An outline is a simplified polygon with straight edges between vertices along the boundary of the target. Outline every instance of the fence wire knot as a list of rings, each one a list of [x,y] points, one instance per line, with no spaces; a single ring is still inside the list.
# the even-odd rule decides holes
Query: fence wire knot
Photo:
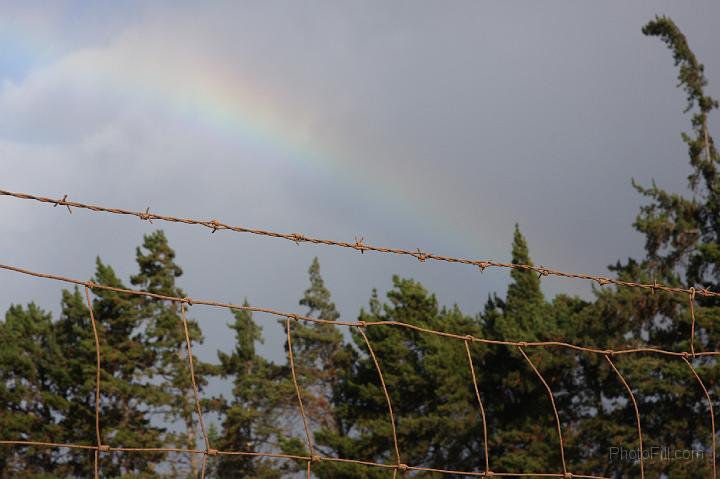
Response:
[[[541,265],[537,270],[538,272],[538,278],[540,278],[544,276],[548,276],[550,272]]]
[[[306,241],[306,237],[305,236],[301,234],[294,233],[290,235],[291,240],[294,242],[298,245],[300,245],[300,243]]]
[[[84,285],[90,289],[92,289],[98,285],[92,281],[87,281]]]
[[[353,247],[361,252],[361,254],[364,254],[364,250],[366,249],[363,243],[364,237],[360,237],[359,240],[357,236],[355,238],[355,242]]]
[[[150,207],[147,207],[144,213],[140,213],[140,215],[139,215],[141,220],[146,220],[150,223],[153,224],[149,210],[150,210]]]
[[[211,233],[213,234],[219,229],[221,224],[218,220],[214,219],[209,222],[209,223],[212,227],[212,229]]]
[[[182,297],[182,302],[186,303],[187,305],[191,306],[193,305],[193,301],[192,298],[188,297],[184,297],[183,299]]]
[[[108,445],[98,445],[98,451],[101,452],[110,452],[110,446]]]
[[[565,472],[563,477],[566,479],[572,479],[573,475],[571,472]]]
[[[65,205],[67,208],[70,214],[72,214],[72,209],[71,211],[70,205],[67,204],[67,199],[68,195],[66,194],[65,194],[62,199],[58,200],[55,201],[53,207],[57,207],[60,204]]]
[[[489,265],[489,263],[484,261],[483,262],[479,262],[477,265],[482,273],[484,273],[484,271]]]
[[[427,253],[423,253],[420,249],[421,248],[416,248],[416,253],[415,255],[417,259],[421,262],[425,262],[426,258],[427,260],[428,255]]]
[[[361,320],[357,322],[357,327],[361,328],[365,328],[366,326],[366,322]]]
[[[408,470],[408,465],[401,463],[396,466],[396,467],[399,471],[404,472]]]
[[[211,456],[217,456],[219,452],[217,449],[207,449],[205,452],[206,455]]]
[[[318,462],[322,461],[322,457],[318,455],[312,455],[311,458],[311,462]]]
[[[474,341],[475,337],[469,334],[465,336],[465,340],[470,342]]]

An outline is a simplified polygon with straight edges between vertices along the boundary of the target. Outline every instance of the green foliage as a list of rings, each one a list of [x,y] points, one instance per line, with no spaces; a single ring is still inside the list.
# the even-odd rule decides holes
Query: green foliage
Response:
[[[500,344],[471,343],[469,349],[487,419],[490,470],[500,473],[562,472],[556,424],[548,392],[518,349],[501,342],[560,341],[604,350],[652,347],[678,351],[691,350],[689,298],[673,294],[610,286],[595,289],[592,302],[561,294],[546,300],[537,273],[525,268],[514,268],[505,295],[491,294],[482,312],[470,317],[456,307],[441,307],[436,297],[413,279],[393,277],[393,287],[382,300],[374,290],[367,308],[360,311],[363,330],[378,360],[394,411],[401,462],[436,469],[485,471],[483,429],[464,342],[379,323],[395,323],[495,340]],[[121,447],[200,447],[180,305],[164,299],[132,296],[96,289],[92,301],[102,351],[101,404],[103,441]],[[11,305],[0,325],[0,440],[31,440],[95,444],[95,345],[84,290],[62,292],[61,310],[57,320],[34,304]],[[646,240],[646,257],[617,263],[609,268],[622,281],[720,287],[720,159],[708,130],[708,117],[719,103],[705,94],[706,78],[685,37],[671,20],[660,16],[642,28],[646,35],[659,37],[672,52],[691,115],[692,134],[682,135],[688,148],[690,196],[634,185],[650,202],[642,207],[634,225]],[[292,343],[299,388],[317,455],[393,464],[397,461],[388,407],[378,372],[361,331],[353,328],[346,337],[337,326],[340,316],[315,258],[309,269],[309,285],[299,303],[316,322],[291,321]],[[203,407],[220,415],[220,426],[209,423],[210,443],[219,450],[309,455],[287,360],[278,365],[257,353],[263,332],[248,310],[234,310],[232,328],[236,345],[230,353],[218,352],[218,366],[194,359],[199,387],[204,388],[212,374],[232,381],[232,395],[203,401]],[[573,349],[528,347],[523,350],[548,383],[560,415],[568,469],[574,473],[619,477],[638,477],[639,462],[609,458],[610,447],[638,448],[635,412],[624,385],[604,356]],[[702,448],[710,457],[710,430],[705,396],[684,360],[653,354],[619,354],[608,356],[629,384],[638,403],[645,447],[662,446],[676,450]],[[91,477],[93,457],[85,451],[19,447],[0,447],[0,478]],[[139,272],[130,278],[133,285],[161,296],[185,296],[175,281],[183,274],[163,232],[148,234],[135,254]],[[103,477],[196,477],[201,459],[159,454],[102,454]],[[297,476],[306,466],[301,462],[222,455],[210,461],[206,477],[274,479]],[[718,300],[696,295],[695,351],[720,350]],[[370,479],[389,477],[389,469],[322,460],[311,467],[317,478]],[[707,461],[655,461],[645,462],[646,477],[706,477],[712,469]],[[689,358],[715,398],[719,392],[720,367],[712,356]],[[528,244],[516,224],[512,245],[512,264],[532,265]],[[93,282],[118,288],[125,287],[112,268],[98,259]],[[203,341],[198,322],[188,319],[191,341]],[[439,477],[435,472],[415,472],[412,477]],[[150,418],[162,412],[163,428]]]
[[[229,326],[235,331],[236,345],[234,351],[230,354],[218,352],[221,376],[233,378],[232,398],[230,402],[222,401],[220,411],[224,416],[222,432],[215,443],[220,450],[255,452],[263,452],[269,441],[279,433],[276,414],[278,405],[285,403],[292,391],[286,385],[282,388],[283,379],[280,368],[256,353],[256,343],[262,341],[261,329],[254,321],[249,311],[233,311],[235,321]],[[278,467],[270,461],[248,457],[236,458],[223,456],[218,461],[217,478],[230,478],[241,477],[270,479],[280,477]]]

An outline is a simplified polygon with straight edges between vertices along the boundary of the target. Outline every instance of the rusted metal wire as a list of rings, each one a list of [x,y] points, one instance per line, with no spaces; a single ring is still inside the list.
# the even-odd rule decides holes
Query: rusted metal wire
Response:
[[[554,396],[550,387],[542,375],[528,356],[523,349],[523,346],[518,346],[518,349],[542,383],[546,389],[550,399],[556,422],[556,427],[558,435],[560,448],[560,453],[563,471],[563,477],[572,477],[572,474],[568,472],[565,457],[565,450],[562,432],[561,423],[556,405],[555,403]]]
[[[85,294],[89,310],[95,345],[96,357],[96,377],[95,400],[95,424],[97,447],[94,452],[94,474],[96,479],[99,479],[99,452],[107,449],[102,443],[100,425],[100,391],[101,369],[101,363],[100,342],[96,322],[94,316],[92,303],[90,297],[90,285],[85,285]]]
[[[712,447],[713,469],[713,479],[717,479],[716,443],[715,424],[715,420],[713,408],[713,404],[708,391],[702,380],[694,367],[687,357],[683,357],[683,359],[700,385],[706,397],[711,420]]]
[[[289,363],[291,367],[291,375],[297,398],[305,433],[309,453],[311,458],[315,457],[313,443],[306,416],[302,399],[300,388],[297,379],[295,367],[294,355],[292,347],[291,330],[291,320],[287,318],[286,322],[287,342]],[[307,478],[310,479],[312,458],[307,464]]]
[[[611,354],[606,354],[605,358],[616,374],[626,389],[633,404],[637,427],[639,444],[639,462],[641,475],[641,479],[644,479],[643,447],[643,440],[641,424],[640,415],[636,400],[631,388],[624,377],[616,367],[611,358]]]
[[[396,468],[393,473],[394,478],[399,470],[403,472],[407,470],[408,466],[402,463],[401,460],[398,443],[395,417],[393,412],[392,403],[387,389],[382,370],[369,340],[361,325],[357,328],[364,340],[376,369],[380,380],[381,385],[387,404],[391,424],[393,439],[394,450],[396,458]]]
[[[135,217],[149,221],[153,220],[203,226],[214,232],[223,230],[288,240],[298,244],[309,243],[353,249],[362,253],[368,251],[414,257],[421,262],[432,260],[443,262],[463,264],[477,267],[482,271],[491,267],[533,271],[541,276],[554,276],[592,281],[601,286],[610,284],[647,290],[689,294],[692,290],[684,288],[667,286],[655,282],[651,284],[627,281],[594,275],[565,272],[541,266],[507,263],[489,260],[476,260],[440,255],[422,251],[417,248],[412,249],[392,248],[371,245],[363,243],[364,238],[350,242],[318,238],[296,233],[283,233],[240,226],[235,226],[223,223],[218,220],[205,220],[177,217],[152,213],[147,209],[143,212],[82,203],[67,200],[67,194],[63,198],[57,199],[30,194],[0,190],[0,196],[5,196],[55,205],[63,205],[80,209]],[[711,291],[707,288],[699,288],[696,293],[706,297],[720,296],[720,292]]]
[[[478,386],[474,367],[469,345],[471,338],[467,338],[464,342],[474,389],[479,406],[482,420],[484,445],[485,465],[485,472],[487,476],[491,475],[491,472],[489,464],[489,459],[488,436],[485,412],[481,398]]]
[[[409,329],[423,333],[464,341],[469,341],[492,345],[532,347],[557,347],[596,354],[609,354],[618,355],[625,354],[648,353],[675,357],[680,358],[689,353],[685,351],[671,351],[650,347],[621,349],[613,350],[588,347],[557,341],[539,341],[531,342],[494,340],[444,331],[435,330],[397,321],[377,321],[373,322],[357,321],[334,321],[321,319],[294,313],[284,312],[268,308],[240,305],[216,301],[164,295],[141,290],[136,290],[114,287],[52,274],[41,273],[10,265],[0,264],[0,269],[16,272],[35,277],[59,281],[82,286],[87,286],[91,289],[101,289],[125,294],[143,296],[167,301],[182,302],[191,302],[192,304],[219,307],[237,311],[245,311],[268,314],[285,318],[310,322],[330,324],[341,326],[358,327],[392,326]],[[696,356],[720,356],[720,351],[696,352]]]
[[[207,456],[211,449],[207,432],[203,416],[199,392],[195,375],[195,371],[190,337],[187,318],[186,317],[186,301],[180,303],[181,311],[181,315],[186,343],[191,380],[197,415],[204,441],[206,454],[203,456],[203,460],[201,468],[201,479],[205,479],[206,468],[207,464]]]
[[[304,242],[352,249],[363,253],[367,251],[409,256],[423,262],[430,260],[476,266],[482,271],[489,267],[493,267],[532,271],[541,276],[552,276],[593,281],[601,286],[609,285],[688,295],[690,301],[691,331],[688,351],[670,351],[659,348],[648,347],[613,350],[588,347],[557,341],[505,341],[480,338],[448,331],[440,331],[395,321],[331,321],[265,308],[238,305],[215,301],[176,297],[139,290],[124,289],[56,275],[35,272],[14,266],[0,264],[0,269],[52,280],[84,286],[96,347],[95,430],[96,445],[19,440],[15,441],[1,440],[0,445],[64,448],[90,450],[94,451],[94,476],[99,479],[99,452],[168,453],[203,455],[201,477],[205,478],[208,456],[240,456],[273,458],[305,462],[307,466],[307,478],[311,477],[311,462],[321,461],[354,464],[391,470],[395,478],[399,472],[413,471],[479,477],[545,477],[607,479],[601,476],[570,473],[567,468],[561,423],[551,388],[524,350],[528,347],[561,348],[604,356],[627,390],[634,407],[641,453],[640,458],[641,477],[644,477],[642,432],[638,407],[630,386],[611,360],[611,356],[626,354],[654,354],[683,359],[704,391],[709,406],[713,440],[713,477],[716,478],[716,447],[714,414],[709,392],[687,357],[712,357],[720,355],[720,351],[695,352],[695,300],[697,294],[706,297],[720,296],[720,292],[710,291],[706,288],[685,288],[626,281],[598,276],[563,272],[539,266],[460,258],[433,254],[419,249],[388,248],[366,244],[363,237],[350,242],[317,238],[295,233],[282,233],[225,224],[215,219],[211,221],[176,217],[151,213],[149,206],[143,211],[133,211],[69,201],[67,194],[58,199],[0,190],[0,195],[51,204],[55,207],[63,205],[73,214],[72,208],[122,215],[134,216],[151,224],[153,220],[203,226],[214,232],[224,230],[289,240],[299,245]],[[134,448],[114,447],[103,444],[100,425],[100,394],[101,362],[100,341],[89,292],[98,289],[180,303],[196,410],[205,445],[205,450],[174,448]],[[212,449],[204,422],[192,355],[191,342],[186,315],[186,306],[194,304],[226,308],[231,310],[257,312],[286,318],[289,361],[294,385],[306,435],[309,456],[263,452],[221,451]],[[396,327],[464,342],[474,389],[482,417],[485,461],[485,471],[460,471],[402,464],[392,403],[379,362],[363,328],[378,326]],[[367,346],[369,355],[377,371],[388,408],[396,463],[390,464],[346,458],[327,457],[316,454],[298,383],[291,337],[291,320],[332,324],[340,326],[357,327]],[[530,473],[494,472],[490,470],[486,419],[470,350],[470,344],[475,342],[491,345],[517,347],[545,388],[551,401],[559,439],[563,473]]]

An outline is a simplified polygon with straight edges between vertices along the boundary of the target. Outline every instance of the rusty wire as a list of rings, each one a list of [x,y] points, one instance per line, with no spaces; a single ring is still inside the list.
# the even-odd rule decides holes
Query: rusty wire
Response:
[[[392,470],[395,478],[398,472],[419,471],[479,477],[545,477],[607,479],[601,476],[577,474],[569,472],[566,464],[560,419],[551,388],[525,352],[525,347],[562,348],[604,356],[627,390],[634,406],[641,452],[643,447],[639,413],[635,398],[630,387],[610,358],[615,355],[645,353],[682,358],[703,390],[709,405],[713,438],[713,477],[716,478],[716,463],[715,424],[710,394],[687,357],[720,356],[720,351],[696,352],[694,347],[695,325],[695,296],[714,297],[720,294],[705,288],[686,288],[666,286],[655,282],[648,284],[590,275],[564,272],[539,266],[476,260],[437,255],[417,249],[412,250],[374,246],[363,243],[364,238],[356,239],[353,243],[228,225],[214,219],[210,221],[175,217],[151,213],[149,207],[143,212],[119,209],[68,201],[67,195],[57,199],[0,190],[0,195],[64,206],[72,213],[72,208],[138,217],[151,223],[155,220],[204,226],[215,232],[220,229],[288,240],[299,244],[303,242],[353,249],[362,252],[369,251],[414,257],[421,262],[431,260],[475,266],[482,271],[489,267],[493,267],[532,271],[541,276],[552,276],[593,281],[601,286],[610,284],[618,286],[688,295],[690,302],[691,326],[690,351],[671,351],[650,347],[614,350],[593,348],[556,341],[501,341],[435,330],[395,321],[332,321],[259,307],[243,306],[215,301],[175,297],[143,291],[113,287],[61,276],[34,272],[18,267],[0,264],[0,269],[37,277],[84,286],[94,335],[96,350],[96,376],[95,401],[96,445],[20,440],[15,441],[1,440],[0,445],[51,447],[90,450],[94,452],[94,475],[99,478],[99,452],[123,452],[150,453],[165,452],[203,455],[202,479],[205,475],[208,456],[240,456],[274,458],[307,462],[307,478],[311,478],[311,462],[322,461],[356,464]],[[112,447],[102,443],[100,424],[100,388],[101,366],[100,342],[89,293],[94,289],[100,289],[180,303],[195,403],[206,449]],[[193,303],[242,311],[258,312],[286,318],[289,360],[292,376],[306,435],[310,456],[273,453],[234,451],[221,451],[211,448],[202,413],[200,397],[196,381],[185,307]],[[402,464],[392,404],[379,362],[363,327],[384,326],[404,328],[427,334],[464,341],[475,391],[483,422],[485,470],[481,472],[449,470]],[[296,374],[292,348],[290,320],[332,324],[350,327],[357,327],[367,346],[369,354],[375,366],[388,407],[396,462],[389,464],[346,458],[326,457],[315,454]],[[496,472],[490,471],[486,420],[469,348],[471,342],[517,347],[547,390],[554,413],[559,440],[563,473],[528,473]],[[640,460],[641,477],[645,477],[642,456]]]
[[[688,364],[711,405],[709,393],[692,366],[686,359],[692,355],[686,351],[669,351],[656,348],[638,348],[619,350],[599,349],[555,341],[520,342],[492,340],[445,331],[438,331],[395,321],[379,321],[375,322],[359,321],[329,321],[293,313],[258,307],[237,305],[215,301],[163,295],[146,291],[120,288],[72,278],[36,272],[13,266],[0,264],[0,269],[44,279],[84,286],[96,338],[97,361],[96,380],[96,425],[97,445],[91,445],[19,440],[15,441],[1,440],[0,445],[35,446],[93,450],[97,456],[98,452],[175,453],[198,454],[204,455],[203,474],[205,469],[207,456],[240,456],[275,458],[306,462],[310,472],[310,463],[320,461],[346,463],[391,469],[394,477],[398,471],[421,471],[479,477],[547,477],[601,479],[609,479],[602,476],[585,475],[568,472],[565,462],[561,426],[558,413],[550,387],[534,364],[523,350],[528,347],[561,348],[602,355],[607,359],[627,389],[634,404],[639,434],[642,441],[637,405],[628,384],[610,360],[610,356],[625,354],[655,354],[681,358]],[[88,291],[98,289],[180,303],[185,331],[189,360],[192,356],[185,312],[185,305],[204,305],[242,311],[258,312],[286,318],[288,327],[291,320],[335,324],[340,326],[357,327],[365,342],[378,374],[380,384],[387,402],[393,437],[393,444],[396,460],[394,464],[389,464],[353,459],[322,456],[315,453],[309,428],[305,430],[310,451],[309,456],[262,452],[224,451],[211,449],[202,419],[199,394],[194,398],[205,440],[205,449],[114,447],[102,444],[100,433],[99,385],[100,371],[100,344]],[[397,437],[396,422],[389,394],[378,359],[362,328],[379,326],[403,328],[464,342],[468,355],[473,384],[481,410],[485,440],[485,472],[462,471],[407,465],[402,463]],[[545,387],[551,400],[561,447],[561,457],[563,464],[563,473],[524,473],[494,472],[489,469],[489,462],[484,409],[480,398],[471,357],[469,353],[469,344],[475,342],[492,345],[517,347]],[[293,374],[293,382],[296,388],[304,424],[307,424],[296,375]],[[293,373],[295,369],[291,340],[289,335],[289,359]],[[696,356],[711,356],[720,355],[719,351],[696,352]],[[712,428],[714,432],[714,415],[710,407]],[[190,364],[191,379],[194,380],[194,366]],[[194,392],[197,392],[197,383],[193,381]]]
[[[363,253],[368,251],[414,257],[421,262],[428,260],[469,265],[477,267],[482,271],[491,267],[533,271],[540,276],[552,276],[593,281],[601,286],[610,284],[621,286],[645,289],[653,292],[660,291],[691,294],[693,291],[705,297],[720,296],[720,292],[710,291],[707,287],[696,289],[666,286],[656,282],[650,283],[633,282],[593,275],[565,272],[544,267],[525,264],[506,263],[489,260],[476,260],[440,255],[422,251],[418,248],[412,249],[390,248],[365,244],[363,238],[350,242],[318,238],[296,233],[283,233],[240,226],[235,226],[223,223],[216,219],[206,220],[183,218],[151,213],[148,208],[143,212],[82,203],[68,200],[66,195],[58,199],[23,193],[0,190],[0,195],[26,200],[30,200],[55,205],[64,205],[72,212],[70,207],[120,215],[133,216],[150,222],[154,220],[175,223],[204,226],[214,232],[223,230],[284,239],[298,244],[309,243],[353,249]]]
[[[297,398],[307,442],[308,450],[311,458],[315,459],[313,443],[307,420],[295,369],[294,353],[293,352],[291,334],[291,319],[286,320],[287,343],[289,363],[291,367],[291,375]],[[307,462],[307,479],[310,479],[312,459]]]
[[[94,474],[96,479],[99,479],[99,452],[108,450],[102,443],[100,425],[100,392],[101,370],[101,363],[100,342],[96,322],[94,316],[92,304],[90,297],[90,285],[85,285],[85,294],[89,310],[89,314],[94,338],[96,357],[96,376],[95,399],[95,426],[97,446],[94,452]]]
[[[211,451],[208,435],[203,416],[199,392],[195,375],[195,371],[189,331],[186,315],[186,305],[189,301],[180,302],[181,310],[181,314],[188,357],[189,367],[194,399],[199,422],[205,446],[205,452],[201,468],[201,479],[205,479],[207,462],[207,458]]]
[[[624,377],[617,368],[611,359],[611,354],[606,354],[605,358],[620,380],[626,389],[632,402],[634,410],[638,434],[639,446],[639,460],[641,476],[641,479],[644,479],[643,447],[643,440],[641,424],[640,415],[636,399],[631,388]]]

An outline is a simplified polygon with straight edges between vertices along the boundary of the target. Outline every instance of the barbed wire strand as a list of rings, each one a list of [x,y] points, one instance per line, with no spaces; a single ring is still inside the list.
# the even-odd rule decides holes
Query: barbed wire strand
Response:
[[[523,346],[518,346],[518,349],[542,383],[547,391],[548,395],[550,399],[555,418],[560,447],[560,452],[563,471],[563,477],[571,478],[573,475],[568,472],[565,459],[564,444],[560,419],[552,391],[550,387],[542,375],[531,360],[524,351]]]
[[[643,440],[640,415],[636,399],[627,381],[614,364],[611,358],[611,354],[606,354],[605,358],[624,386],[628,393],[633,405],[638,434],[639,448],[639,460],[641,479],[644,479],[643,445]]]
[[[291,367],[291,374],[293,383],[297,398],[306,437],[307,444],[309,452],[311,458],[315,457],[313,444],[303,403],[301,393],[296,374],[294,356],[292,345],[291,332],[291,319],[286,319],[287,342],[289,362]],[[311,475],[311,459],[307,464],[307,479],[310,479]]]
[[[706,397],[711,420],[712,444],[713,473],[713,479],[717,479],[716,443],[715,424],[715,420],[713,408],[713,404],[708,391],[702,380],[694,367],[687,357],[683,357],[683,359],[700,385]]]
[[[635,282],[593,275],[565,272],[544,267],[525,264],[506,263],[489,260],[476,260],[440,255],[422,251],[418,248],[412,249],[390,248],[365,244],[362,237],[354,242],[350,242],[318,238],[295,233],[283,233],[226,224],[216,220],[203,220],[150,213],[149,208],[142,212],[82,203],[67,200],[67,194],[60,199],[56,199],[29,194],[0,190],[0,196],[4,196],[50,204],[55,206],[60,205],[97,212],[101,212],[119,215],[133,216],[150,222],[154,220],[175,223],[204,226],[213,232],[223,230],[288,240],[297,244],[308,243],[352,249],[362,252],[368,251],[414,257],[421,262],[428,260],[462,264],[478,267],[481,271],[493,267],[532,271],[542,276],[554,276],[592,281],[601,286],[610,284],[647,290],[689,294],[692,290],[680,287],[667,286],[656,282],[650,283]],[[696,293],[706,297],[720,296],[720,292],[711,291],[707,288],[696,289]]]
[[[485,412],[479,391],[474,367],[469,345],[470,340],[466,339],[464,343],[466,351],[475,393],[480,409],[482,421],[484,442],[485,468],[485,472],[488,476],[492,474],[489,464],[489,459],[488,436]]]
[[[94,470],[95,478],[99,479],[99,452],[105,448],[102,444],[100,425],[100,393],[101,371],[101,363],[100,342],[96,322],[94,316],[92,303],[90,297],[90,288],[87,284],[85,287],[85,294],[88,305],[95,345],[96,357],[96,376],[95,399],[95,427],[97,444],[97,448],[94,452]]]
[[[207,431],[203,416],[199,392],[196,379],[189,329],[186,314],[186,303],[190,303],[190,299],[180,303],[181,311],[181,316],[186,344],[191,381],[193,390],[194,399],[197,415],[204,441],[206,454],[204,454],[201,469],[201,479],[205,479],[207,460],[208,455],[211,450]]]
[[[387,389],[382,370],[369,340],[367,336],[363,330],[362,326],[358,326],[358,330],[362,336],[367,347],[373,362],[377,371],[387,404],[391,424],[396,461],[396,468],[393,473],[393,477],[395,477],[399,469],[402,473],[407,470],[407,466],[401,462],[401,458],[399,450],[396,427],[395,418],[390,397]]]

